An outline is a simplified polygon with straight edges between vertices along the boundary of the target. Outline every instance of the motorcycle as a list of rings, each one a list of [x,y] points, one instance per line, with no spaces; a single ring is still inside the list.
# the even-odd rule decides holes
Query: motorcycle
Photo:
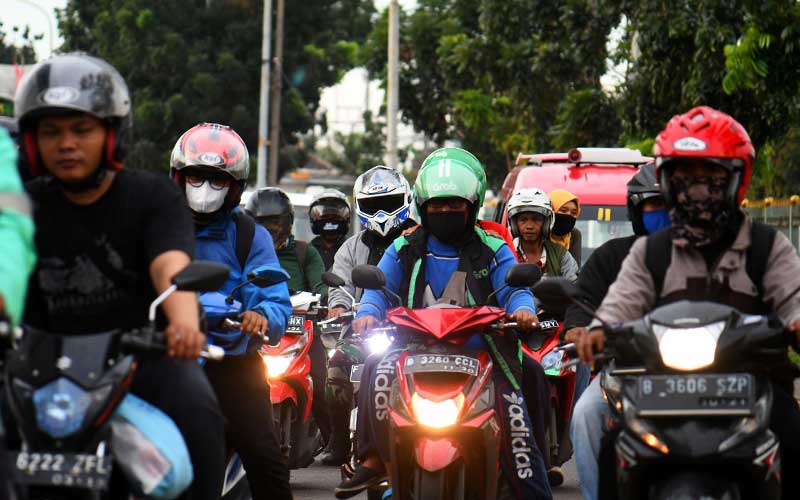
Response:
[[[319,307],[320,295],[308,292],[301,292],[291,296],[293,311],[289,319],[286,332],[277,345],[263,345],[260,352],[264,361],[269,380],[276,434],[281,447],[281,451],[290,469],[304,468],[312,464],[316,455],[321,452],[322,438],[318,427],[311,414],[313,399],[313,381],[310,374],[311,366],[309,351],[315,334],[314,329],[315,320],[324,313],[325,309]]]
[[[616,493],[619,498],[724,498],[728,499],[749,498],[776,499],[781,497],[779,441],[768,427],[772,404],[772,385],[767,377],[768,369],[786,363],[788,339],[782,323],[775,317],[746,315],[729,306],[708,302],[679,301],[655,309],[640,319],[616,325],[602,324],[607,336],[605,352],[597,357],[614,360],[601,373],[601,386],[612,413],[609,424],[616,461]],[[563,297],[590,312],[587,307],[575,299],[577,290],[570,284],[556,279],[537,284],[539,293]]]
[[[503,322],[506,315],[504,308],[485,306],[468,308],[446,305],[437,305],[425,309],[393,308],[386,312],[386,331],[400,344],[410,346],[393,359],[384,359],[377,369],[378,379],[388,363],[396,362],[396,379],[387,391],[375,391],[376,410],[390,421],[391,474],[394,497],[404,499],[452,498],[467,499],[491,499],[504,495],[508,484],[498,476],[502,422],[495,410],[496,394],[492,377],[493,362],[487,351],[468,351],[463,344],[476,333],[499,333],[513,329],[516,324]],[[352,281],[360,288],[378,290],[400,302],[385,286],[385,279],[379,268],[372,266],[358,266],[353,270]],[[541,270],[534,264],[517,264],[506,275],[506,286],[529,287],[541,277]]]
[[[569,426],[574,402],[576,375],[576,368],[570,357],[568,350],[561,345],[559,340],[560,324],[556,319],[541,319],[544,315],[540,314],[540,332],[531,334],[522,344],[523,355],[530,357],[540,363],[544,370],[550,384],[550,406],[547,436],[551,465],[559,466],[565,463],[572,457],[572,445],[569,435]]]
[[[203,308],[205,326],[205,330],[210,332],[212,341],[227,342],[240,338],[241,316],[244,311],[243,305],[233,298],[235,291],[248,284],[253,284],[259,287],[265,287],[288,280],[289,276],[283,269],[273,266],[260,266],[249,273],[246,280],[233,288],[228,295],[215,291],[200,294],[200,301]],[[237,453],[229,448],[221,499],[226,500],[249,500],[251,496],[250,488],[242,462]],[[262,344],[269,341],[265,334],[261,339]]]
[[[5,397],[20,434],[3,436],[4,442],[15,450],[6,451],[14,485],[12,498],[25,499],[80,498],[90,499],[147,497],[165,498],[170,487],[166,478],[186,472],[184,488],[191,484],[191,465],[187,451],[182,457],[183,463],[169,463],[169,451],[160,446],[172,446],[185,450],[182,436],[169,417],[128,392],[139,360],[147,356],[162,356],[166,350],[165,335],[155,329],[156,308],[175,291],[199,291],[218,288],[228,279],[228,267],[206,262],[194,262],[172,278],[172,285],[150,304],[149,323],[142,329],[64,336],[28,328],[13,334],[5,327],[5,342],[12,344],[5,354]],[[109,483],[114,468],[120,468],[127,480],[124,494]],[[138,422],[144,426],[160,426],[162,443],[150,441]],[[208,345],[201,355],[209,359],[222,359],[225,351]],[[137,421],[128,410],[142,412],[146,419]]]

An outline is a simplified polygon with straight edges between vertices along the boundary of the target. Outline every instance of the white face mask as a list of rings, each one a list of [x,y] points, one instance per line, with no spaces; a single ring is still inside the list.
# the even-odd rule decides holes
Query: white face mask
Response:
[[[207,179],[199,186],[195,187],[187,182],[185,187],[188,205],[194,211],[198,213],[212,213],[218,210],[224,203],[229,187],[217,190],[213,188]]]

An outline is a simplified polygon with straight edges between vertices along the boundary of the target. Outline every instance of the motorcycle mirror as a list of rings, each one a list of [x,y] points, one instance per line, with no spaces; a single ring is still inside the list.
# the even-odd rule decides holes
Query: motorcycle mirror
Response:
[[[355,267],[352,271],[351,279],[356,286],[364,289],[375,290],[382,290],[385,285],[385,277],[382,271],[376,266],[363,264]]]
[[[531,287],[541,280],[542,274],[541,268],[538,265],[530,263],[520,263],[512,266],[509,269],[505,277],[505,282],[508,286],[520,288],[523,287]]]
[[[548,302],[571,303],[575,301],[578,295],[578,288],[571,282],[564,278],[553,278],[541,281],[534,286],[532,290],[536,297],[546,298]]]
[[[331,272],[325,272],[321,274],[322,282],[326,285],[330,287],[341,287],[346,284],[345,280],[336,274]]]
[[[194,261],[174,276],[171,281],[177,290],[198,292],[215,291],[222,287],[229,278],[229,269],[227,266],[217,263],[205,261]]]
[[[264,265],[256,268],[249,272],[247,276],[249,282],[253,283],[258,287],[262,288],[287,281],[290,279],[290,275],[283,269],[276,266]]]

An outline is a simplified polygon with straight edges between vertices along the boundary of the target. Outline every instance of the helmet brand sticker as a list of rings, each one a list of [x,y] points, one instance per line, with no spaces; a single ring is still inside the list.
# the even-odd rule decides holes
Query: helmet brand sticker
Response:
[[[223,158],[219,154],[206,152],[201,154],[197,157],[198,161],[204,164],[215,165],[220,165],[224,163]]]
[[[456,184],[450,183],[437,183],[430,186],[430,190],[433,192],[438,192],[450,190],[456,190],[457,188]]]
[[[685,137],[678,140],[673,143],[673,148],[677,150],[692,151],[701,151],[706,150],[707,146],[705,142],[699,139],[692,137]]]
[[[60,87],[52,87],[45,90],[40,94],[40,100],[45,103],[58,105],[59,104],[66,104],[74,102],[79,98],[80,94],[78,90],[71,87],[62,86]]]
[[[368,187],[366,191],[367,194],[374,194],[387,192],[389,190],[389,186],[385,184],[381,183],[379,183]]]

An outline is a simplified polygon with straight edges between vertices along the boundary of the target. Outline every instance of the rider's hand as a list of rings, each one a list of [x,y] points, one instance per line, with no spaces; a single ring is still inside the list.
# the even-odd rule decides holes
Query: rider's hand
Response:
[[[241,316],[241,332],[251,336],[262,336],[267,333],[268,325],[268,319],[255,311],[246,311]]]
[[[165,330],[165,334],[167,339],[167,351],[169,356],[180,359],[195,359],[199,357],[202,349],[206,342],[206,336],[198,329],[196,320],[191,324],[182,324],[178,321],[172,321]]]
[[[328,319],[336,318],[340,316],[346,312],[348,310],[344,307],[340,306],[336,306],[329,309],[328,314]]]
[[[403,236],[407,236],[411,234],[415,231],[421,226],[418,225],[416,225],[402,231],[401,235]]]
[[[528,311],[520,310],[508,315],[507,318],[510,321],[515,321],[517,325],[516,329],[522,332],[528,332],[534,330],[538,325],[538,319],[536,315]]]
[[[583,363],[589,364],[593,362],[595,352],[601,352],[604,350],[605,336],[603,330],[598,328],[592,330],[587,334],[582,335],[577,339],[576,346],[576,350],[579,357]]]
[[[378,319],[371,315],[367,315],[360,318],[355,319],[352,323],[351,327],[354,333],[361,334],[371,329],[375,326],[378,321]]]
[[[574,327],[569,330],[565,333],[564,340],[565,342],[577,344],[580,337],[585,335],[589,332],[583,327]]]
[[[787,325],[787,329],[795,335],[797,345],[799,345],[800,347],[800,320],[797,320]]]

